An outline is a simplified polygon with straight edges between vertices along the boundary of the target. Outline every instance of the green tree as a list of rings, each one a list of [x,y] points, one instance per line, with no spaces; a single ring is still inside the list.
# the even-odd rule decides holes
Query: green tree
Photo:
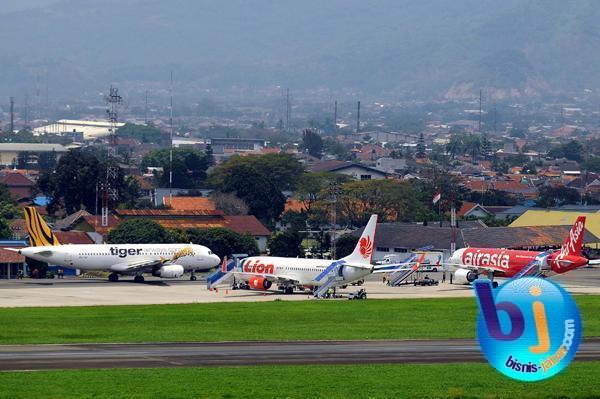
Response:
[[[290,231],[299,231],[306,230],[307,226],[307,214],[304,212],[299,212],[288,210],[282,216],[281,223],[289,226]]]
[[[55,151],[51,151],[53,152],[43,152],[39,153],[38,160],[38,169],[41,171],[49,170],[53,170],[56,167],[57,163],[57,155]]]
[[[153,244],[170,243],[170,237],[166,229],[155,221],[146,219],[131,219],[123,221],[115,229],[111,230],[107,238],[107,241],[112,244],[124,244],[128,243],[137,244]]]
[[[537,170],[535,162],[527,162],[527,163],[523,165],[522,172],[524,174],[530,174],[534,175],[537,174]]]
[[[582,169],[591,172],[599,173],[600,171],[600,157],[591,157],[587,159],[582,163]]]
[[[322,198],[327,195],[327,189],[333,186],[339,186],[352,180],[349,176],[327,172],[319,172],[317,173],[304,173],[299,179],[294,193],[295,197],[303,202],[309,212],[315,202],[325,198]]]
[[[196,244],[204,245],[210,249],[221,258],[235,254],[245,253],[251,256],[255,255],[259,253],[255,238],[248,234],[241,234],[225,228],[216,228],[200,229],[194,228],[186,231],[190,241]]]
[[[260,173],[253,167],[236,167],[230,169],[221,186],[221,191],[228,193],[232,193],[243,200],[248,206],[250,214],[266,222],[273,220],[279,217],[283,211],[286,200],[279,188],[267,176]]]
[[[351,254],[355,247],[358,241],[359,237],[352,234],[344,234],[340,236],[335,240],[335,258],[338,259],[342,258]]]
[[[137,180],[131,176],[126,177],[124,182],[125,184],[120,196],[121,198],[121,204],[125,206],[125,208],[131,209],[135,209],[139,201],[140,193],[140,186]]]
[[[483,156],[486,161],[490,157],[492,152],[491,143],[488,138],[486,134],[485,133],[482,137],[481,144],[481,152]]]
[[[552,186],[548,185],[543,187],[539,190],[539,196],[535,206],[547,208],[553,207],[565,204],[575,204],[579,202],[581,198],[577,190],[564,186]]]
[[[183,147],[173,149],[172,176],[174,187],[183,188],[193,188],[201,184],[206,178],[206,171],[208,167],[208,159],[202,151],[196,149]],[[160,167],[164,170],[158,177],[159,183],[163,186],[169,186],[170,158],[170,149],[151,150],[142,160],[141,168],[154,167]]]
[[[282,190],[294,190],[298,180],[304,172],[304,168],[296,158],[288,154],[280,153],[278,154],[254,155],[240,157],[242,156],[234,156],[230,158],[225,162],[216,167],[211,171],[209,180],[212,186],[216,188],[220,188],[231,171],[246,168],[251,168],[263,177],[269,179],[278,187]]]
[[[311,129],[306,129],[303,131],[302,142],[302,148],[308,152],[312,156],[317,158],[321,158],[322,154],[323,146],[323,141],[321,137],[315,130]]]
[[[207,162],[208,167],[214,166],[215,162],[214,158],[212,145],[209,143],[208,145],[207,143],[205,150],[205,154]]]
[[[450,155],[452,159],[459,155],[464,154],[464,147],[462,137],[464,136],[456,134],[455,134],[453,135],[452,135],[447,145],[446,146],[446,150]]]
[[[391,221],[413,221],[414,216],[423,205],[418,200],[417,194],[410,182],[398,182],[390,180],[366,180],[364,181],[355,181],[347,183],[342,186],[339,198],[337,202],[337,209],[339,213],[338,221],[343,221],[350,226],[365,226],[371,214],[378,214],[380,222]]]
[[[509,206],[516,205],[518,201],[511,195],[509,193],[492,189],[493,190],[487,190],[482,193],[481,191],[472,191],[466,194],[465,199],[467,201],[477,203],[484,205],[495,206]]]
[[[52,212],[62,202],[68,214],[84,208],[89,212],[94,212],[96,203],[96,194],[98,187],[98,183],[104,181],[108,162],[112,163],[116,168],[116,160],[101,160],[93,149],[81,149],[77,150],[71,150],[62,156],[55,170],[47,170],[42,172],[37,183],[38,189],[52,199],[47,208]],[[121,194],[124,184],[123,173],[121,169],[117,167],[117,175],[114,181],[114,189]],[[110,205],[116,206],[118,199]]]
[[[12,234],[8,223],[6,219],[0,216],[0,238],[7,239],[8,239],[12,238]]]
[[[576,140],[572,140],[567,143],[554,148],[548,151],[548,156],[555,159],[564,157],[564,158],[578,162],[582,161],[584,152],[582,144]]]
[[[271,256],[294,257],[301,257],[304,255],[301,243],[302,243],[302,237],[300,233],[293,231],[289,231],[285,232],[278,232],[271,237],[268,242],[269,253]]]
[[[417,143],[416,152],[416,157],[419,158],[425,158],[426,156],[426,149],[423,132],[421,132]]]
[[[123,126],[117,130],[117,136],[120,137],[132,138],[137,140],[143,143],[161,143],[166,135],[159,129],[152,124],[144,125],[139,125],[131,123],[127,123]]]

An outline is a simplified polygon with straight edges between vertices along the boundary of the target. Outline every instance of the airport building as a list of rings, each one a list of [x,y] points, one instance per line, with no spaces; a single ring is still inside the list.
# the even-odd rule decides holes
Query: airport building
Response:
[[[34,157],[42,153],[55,153],[58,160],[65,152],[69,151],[66,147],[60,144],[30,143],[0,143],[0,166],[7,167],[12,167],[17,164],[20,155],[24,154],[28,154],[28,160],[35,161]]]
[[[72,136],[73,134],[80,133],[84,140],[93,140],[108,136],[112,126],[111,122],[105,121],[68,120],[66,118],[53,123],[33,129],[33,133],[38,135],[47,133],[50,134],[67,135]],[[123,123],[116,123],[115,125],[117,129],[125,125]]]

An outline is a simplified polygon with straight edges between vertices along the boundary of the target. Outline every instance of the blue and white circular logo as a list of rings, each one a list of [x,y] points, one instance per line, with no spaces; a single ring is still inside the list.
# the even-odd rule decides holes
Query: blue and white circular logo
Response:
[[[552,377],[567,367],[576,354],[581,339],[582,329],[579,311],[575,302],[569,294],[555,282],[540,278],[527,277],[508,281],[497,289],[492,289],[491,281],[484,279],[477,279],[474,286],[479,305],[478,328],[478,338],[482,352],[491,365],[506,376],[522,381],[538,381]]]

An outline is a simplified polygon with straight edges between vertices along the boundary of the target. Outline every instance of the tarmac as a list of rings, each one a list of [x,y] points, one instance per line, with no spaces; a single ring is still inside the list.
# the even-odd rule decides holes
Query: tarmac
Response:
[[[297,292],[291,295],[285,295],[277,291],[264,291],[233,290],[228,286],[224,286],[212,291],[208,291],[201,275],[199,281],[179,280],[168,280],[150,277],[143,283],[134,283],[131,278],[124,277],[118,282],[109,282],[105,279],[70,278],[49,280],[37,280],[29,279],[0,281],[0,307],[90,306],[95,305],[138,305],[159,304],[270,301],[277,299],[288,300],[314,300],[310,292]],[[473,293],[469,285],[451,284],[447,281],[436,286],[415,286],[411,284],[397,287],[390,287],[382,283],[380,275],[370,275],[362,287],[352,286],[337,291],[344,300],[348,293],[356,291],[360,288],[365,288],[370,299],[440,298],[451,297],[471,297]],[[576,270],[560,276],[551,277],[573,294],[600,294],[600,268],[596,267]],[[425,273],[431,278],[441,280],[441,272]]]
[[[475,340],[454,339],[454,340],[336,341],[256,342],[186,343],[108,344],[36,345],[0,346],[0,371],[24,370],[106,368],[177,367],[208,366],[227,366],[281,364],[362,364],[385,363],[436,363],[481,362],[485,361]],[[600,360],[600,338],[592,338],[582,341],[576,359],[578,361]]]

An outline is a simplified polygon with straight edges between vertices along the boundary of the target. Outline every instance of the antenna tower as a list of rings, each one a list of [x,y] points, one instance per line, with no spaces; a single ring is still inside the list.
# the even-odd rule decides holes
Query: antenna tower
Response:
[[[170,124],[170,142],[169,163],[169,200],[172,207],[172,190],[173,180],[172,182],[173,174],[173,73],[171,70],[170,79],[170,106],[169,108],[170,112],[170,116],[169,120]]]
[[[116,187],[116,182],[118,171],[118,167],[115,162],[116,158],[117,135],[116,137],[118,114],[118,108],[122,102],[122,98],[119,94],[117,88],[111,86],[109,94],[106,98],[107,108],[107,114],[110,125],[109,130],[109,143],[107,151],[107,164],[105,180],[101,185],[102,193],[101,226],[106,227],[108,226],[109,205],[110,199],[117,199],[118,195]]]

